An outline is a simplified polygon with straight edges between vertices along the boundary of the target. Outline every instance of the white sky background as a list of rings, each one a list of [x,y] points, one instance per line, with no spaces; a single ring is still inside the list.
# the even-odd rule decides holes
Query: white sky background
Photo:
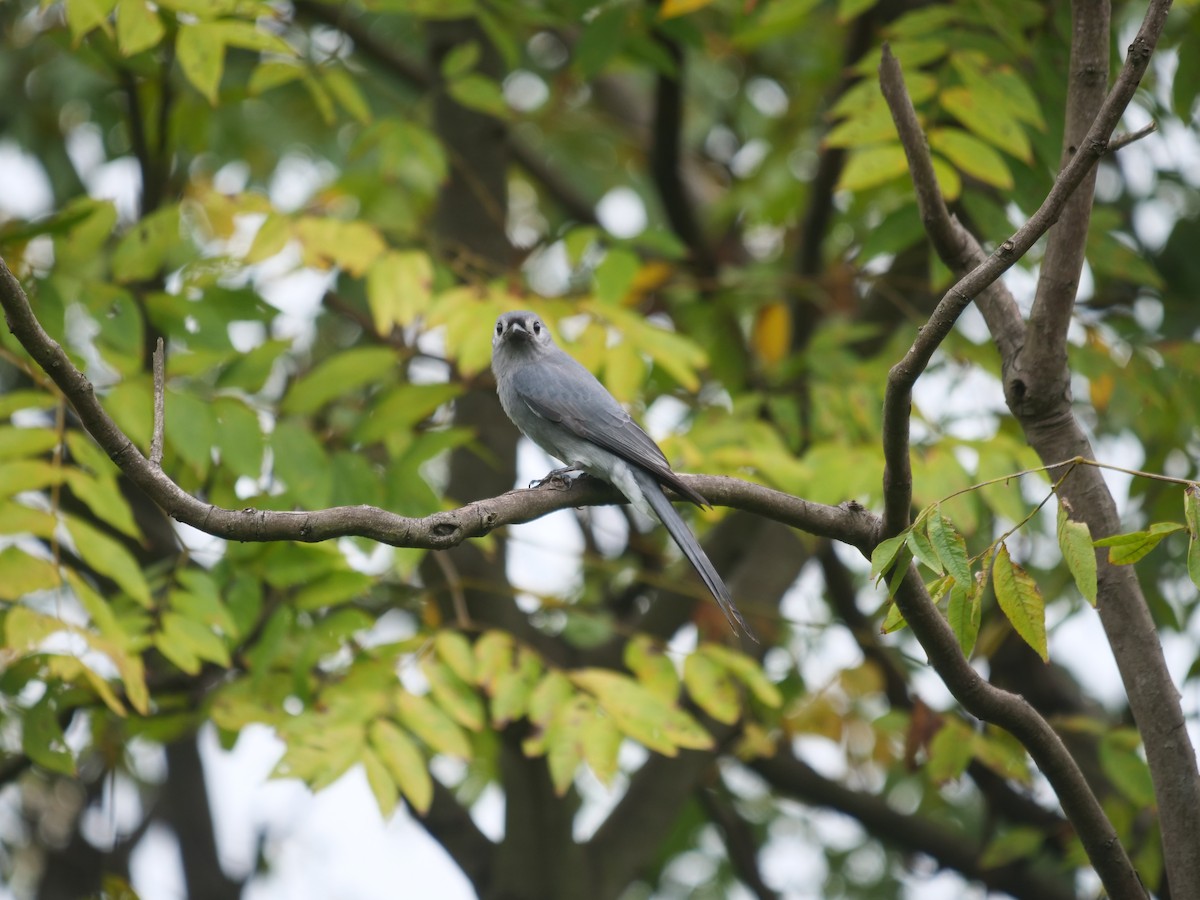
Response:
[[[247,727],[232,752],[221,751],[210,727],[200,735],[222,866],[231,877],[244,878],[254,866],[260,840],[271,870],[248,883],[246,900],[339,898],[373,900],[399,896],[456,900],[475,896],[458,867],[402,808],[385,824],[359,767],[316,796],[296,781],[268,780],[283,745],[264,726]],[[761,857],[766,880],[790,899],[819,898],[826,865],[813,837],[849,848],[861,842],[862,829],[848,818],[795,805],[795,816],[778,821]],[[534,593],[566,593],[578,582],[576,559],[583,542],[568,512],[561,512],[511,530],[510,557],[515,584]],[[1069,668],[1101,701],[1116,707],[1125,695],[1097,617],[1088,611],[1056,623],[1065,611],[1051,610],[1051,658]],[[69,152],[92,196],[113,199],[127,216],[134,210],[139,174],[130,159],[105,162],[98,135],[84,127],[70,141]],[[977,413],[1005,408],[998,385],[984,377],[950,390],[949,376],[923,378],[917,385],[914,402],[963,416],[962,436],[984,437],[990,427]],[[170,831],[157,827],[142,841],[132,858],[134,886],[145,900],[176,900],[185,896],[178,848]],[[50,211],[51,192],[39,165],[10,142],[0,142],[0,213],[28,218]],[[316,310],[329,275],[301,270],[277,281],[263,292],[284,311],[281,327],[290,334],[303,334]],[[820,684],[861,656],[843,629],[831,628],[803,641],[802,668],[807,683]],[[333,173],[300,157],[291,157],[272,184],[272,199],[296,208]],[[600,206],[602,221],[612,232],[630,236],[645,228],[646,214],[633,191],[616,190]],[[1195,135],[1154,136],[1121,152],[1144,154],[1146,164],[1200,159]],[[812,576],[803,576],[784,601],[783,612],[791,620],[821,624],[830,620]],[[923,898],[983,898],[984,892],[948,874],[910,879],[910,895]],[[1189,636],[1164,635],[1164,649],[1178,685],[1200,641],[1200,617],[1194,617]],[[578,782],[587,801],[579,828],[584,834],[594,828],[619,794],[609,794],[584,771]],[[708,840],[671,870],[680,883],[702,885],[720,848]],[[841,751],[822,739],[798,742],[804,759],[834,778],[846,772]],[[503,797],[493,787],[471,811],[480,827],[493,838],[503,833]],[[519,485],[535,479],[553,466],[546,454],[524,441],[519,454]],[[1135,467],[1141,462],[1136,439],[1096,447],[1100,458]],[[952,702],[943,684],[931,670],[916,677],[918,693],[935,707]],[[1183,698],[1193,740],[1199,741],[1200,688],[1192,684]],[[1150,204],[1138,223],[1138,232],[1162,233],[1167,210]],[[107,824],[135,821],[132,799],[119,790]],[[1005,277],[1015,294],[1027,304],[1034,283],[1030,275],[1015,270]],[[726,777],[748,795],[760,791],[754,777],[730,763]],[[854,862],[866,874],[884,864],[879,848],[867,847]],[[190,529],[184,538],[197,549],[219,552],[219,543]],[[618,539],[625,527],[621,515],[598,509],[603,524]],[[1128,477],[1106,473],[1120,503],[1127,502]],[[0,795],[0,828],[11,813],[15,790]],[[656,437],[672,426],[669,410],[648,423]],[[961,328],[978,333],[977,312],[969,308]],[[161,751],[147,751],[145,766],[162,770]],[[903,633],[897,637],[917,659],[924,655]],[[634,748],[625,756],[632,766],[645,755]],[[101,842],[109,829],[103,821],[95,827]],[[8,888],[0,887],[0,898],[17,896]],[[684,634],[679,650],[695,639]],[[226,177],[238,182],[236,167]]]

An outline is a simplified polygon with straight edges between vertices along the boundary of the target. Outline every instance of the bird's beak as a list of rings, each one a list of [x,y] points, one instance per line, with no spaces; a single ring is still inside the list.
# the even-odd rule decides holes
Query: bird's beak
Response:
[[[527,329],[519,322],[513,322],[509,324],[507,331],[507,336],[516,339],[529,339],[531,336]]]

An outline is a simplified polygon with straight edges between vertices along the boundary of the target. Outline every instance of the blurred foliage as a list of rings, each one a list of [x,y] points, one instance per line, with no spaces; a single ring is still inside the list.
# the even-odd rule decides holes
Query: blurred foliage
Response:
[[[106,409],[145,454],[152,438],[152,346],[168,347],[164,471],[186,490],[220,506],[295,510],[368,503],[417,517],[457,504],[444,462],[457,447],[494,466],[492,451],[453,419],[457,399],[489,388],[490,324],[500,312],[532,306],[557,326],[564,346],[634,409],[685,410],[662,446],[682,470],[737,475],[822,503],[880,503],[880,410],[886,378],[948,277],[928,256],[899,143],[873,76],[884,39],[902,62],[946,198],[990,247],[1041,203],[1059,163],[1070,26],[1067,4],[981,0],[947,3],[671,0],[655,5],[550,0],[367,0],[338,7],[231,0],[23,0],[2,6],[0,148],[37,162],[48,194],[28,216],[0,207],[0,253],[26,286],[42,324],[96,384]],[[697,612],[700,640],[682,652],[628,628],[607,596],[656,577],[636,539],[613,558],[589,550],[574,594],[544,598],[531,620],[560,650],[550,655],[503,631],[443,620],[417,573],[424,551],[375,552],[370,543],[201,545],[183,552],[74,420],[58,393],[6,330],[0,335],[1,743],[5,754],[67,777],[95,766],[139,777],[129,741],[170,742],[210,721],[228,747],[251,722],[270,725],[287,745],[276,771],[320,789],[361,765],[385,817],[403,800],[419,814],[433,802],[432,756],[464,761],[463,803],[498,779],[497,736],[521,722],[525,754],[544,758],[557,795],[581,791],[583,766],[608,786],[635,768],[627,741],[671,758],[737,726],[736,756],[749,762],[791,742],[836,748],[853,779],[979,841],[984,870],[1023,859],[1070,881],[1087,862],[1072,841],[1019,823],[996,824],[962,776],[976,762],[1022,789],[1032,783],[1029,758],[1010,737],[945,710],[894,703],[878,661],[857,659],[822,685],[805,685],[801,662],[839,622],[790,622],[775,597],[761,598],[770,650],[764,662],[723,646],[724,634]],[[1161,134],[1103,161],[1071,356],[1078,413],[1112,461],[1191,480],[1200,469],[1196,146],[1194,124],[1200,85],[1195,4],[1181,3],[1128,122],[1158,121]],[[1003,411],[996,354],[976,328],[964,327],[937,354],[914,406],[914,525],[855,570],[861,602],[901,651],[897,670],[910,677],[920,653],[872,580],[916,558],[970,658],[985,665],[1013,629],[1046,660],[1054,632],[1096,602],[1091,536],[1067,515],[1038,512],[1052,492],[1039,474],[1007,479],[1039,463]],[[508,206],[483,225],[508,233],[513,263],[498,269],[433,232],[434,206],[457,162],[439,133],[432,106],[440,95],[505,122],[506,137],[557,176],[513,165]],[[1193,679],[1200,526],[1195,490],[1140,476],[1129,487],[1129,535],[1107,542],[1114,562],[1137,563],[1162,632],[1190,634]],[[825,861],[827,897],[894,897],[911,875],[899,851],[864,865],[871,834],[833,843],[771,788],[745,788],[735,803],[760,842],[795,819]],[[1136,732],[1083,712],[1061,727],[1096,739],[1109,809],[1149,885],[1158,883],[1158,841],[1140,813],[1152,804]],[[646,157],[656,81],[680,73],[687,83],[679,165],[696,231],[683,230]],[[707,886],[689,885],[672,860],[713,853],[703,808],[689,805],[647,879],[666,896],[724,896],[741,873],[722,855]],[[460,44],[427,69],[429,23],[473,15],[504,63],[501,81],[485,73],[478,42]],[[573,213],[563,186],[592,203],[633,194],[647,222]],[[595,665],[587,649],[619,640],[620,658]],[[1143,7],[1120,3],[1114,17],[1123,36]],[[1036,248],[1012,276],[1019,291],[1040,263]],[[339,31],[340,16],[393,56]]]

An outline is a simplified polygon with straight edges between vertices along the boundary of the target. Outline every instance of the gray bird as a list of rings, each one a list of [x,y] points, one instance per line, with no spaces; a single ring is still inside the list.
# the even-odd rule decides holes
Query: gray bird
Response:
[[[591,373],[555,344],[547,326],[532,312],[522,311],[501,314],[494,327],[492,364],[502,408],[521,432],[550,454],[568,465],[551,475],[578,470],[613,484],[643,513],[659,520],[706,584],[735,632],[739,629],[754,637],[734,603],[729,591],[698,542],[662,490],[664,485],[701,507],[708,508],[708,501],[673,472],[661,450]]]

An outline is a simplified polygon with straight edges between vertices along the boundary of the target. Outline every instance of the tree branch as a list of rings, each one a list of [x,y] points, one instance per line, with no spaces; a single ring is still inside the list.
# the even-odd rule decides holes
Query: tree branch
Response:
[[[772,757],[754,761],[750,766],[776,788],[791,794],[807,804],[828,807],[850,816],[860,822],[871,835],[896,848],[929,856],[944,868],[951,869],[994,890],[1004,891],[1021,900],[1068,900],[1077,896],[1068,882],[1051,879],[1028,865],[1016,864],[994,868],[985,867],[981,862],[982,848],[972,841],[963,838],[955,831],[921,816],[904,814],[894,811],[883,798],[847,788],[822,776],[785,748]]]
[[[1020,366],[1032,397],[1039,397],[1054,405],[1058,394],[1069,389],[1066,342],[1084,257],[1097,168],[1090,166],[1076,193],[1067,201],[1055,226],[1049,232]],[[1109,71],[1110,9],[1109,0],[1072,0],[1073,32],[1066,108],[1062,167],[1066,168],[1082,144],[1086,145],[1089,130],[1104,100]],[[1111,129],[1100,136],[1105,142],[1111,134]]]
[[[1141,732],[1154,783],[1164,841],[1166,867],[1173,887],[1182,896],[1200,896],[1200,856],[1194,853],[1195,834],[1200,833],[1200,782],[1194,749],[1188,737],[1178,695],[1165,664],[1155,628],[1132,567],[1113,567],[1102,556],[1099,560],[1099,615],[1117,662],[1136,723]],[[1051,403],[1029,404],[1030,393],[1021,372],[1025,329],[1006,306],[985,307],[981,296],[981,305],[1002,355],[1007,403],[1021,424],[1031,445],[1046,463],[1094,455],[1089,441],[1072,412],[1069,394],[1059,391]],[[1066,164],[1036,218],[1066,201],[1062,190],[1071,178],[1081,180],[1098,156],[1140,81],[1165,22],[1170,0],[1155,0],[1149,7],[1120,74],[1077,151]],[[1061,485],[1061,493],[1098,538],[1118,530],[1119,517],[1111,495],[1098,471],[1082,465]],[[912,106],[903,90],[898,65],[885,59],[880,77],[895,118]],[[888,387],[893,424],[903,430],[900,436],[907,471],[907,401],[910,393],[899,380]],[[923,143],[904,145],[910,161],[926,152]],[[983,254],[977,243],[970,237],[964,261]],[[944,260],[960,253],[961,247],[937,245]],[[963,277],[967,281],[995,260],[995,255]],[[913,378],[928,360],[927,356],[903,374]],[[929,336],[930,350],[942,338]],[[928,340],[922,333],[913,348]]]
[[[446,851],[460,868],[476,890],[482,895],[489,883],[495,848],[494,844],[477,826],[466,809],[459,803],[451,790],[434,778],[432,802],[428,811],[423,816],[413,811],[412,815]]]
[[[1042,205],[1021,228],[956,283],[946,293],[904,357],[889,373],[883,416],[883,448],[886,462],[884,480],[884,537],[897,533],[908,525],[912,491],[909,437],[912,387],[965,308],[1023,256],[1058,219],[1067,202],[1106,149],[1108,139],[1141,81],[1162,28],[1170,2],[1154,2],[1131,47],[1124,68],[1076,153],[1062,169]],[[894,117],[918,190],[918,200],[931,191],[924,165],[929,152],[918,127],[915,141],[912,126],[915,117],[898,62],[885,44],[880,69],[881,87]],[[939,243],[945,230],[944,218],[936,201],[922,209],[922,217],[935,223],[930,236]],[[953,255],[959,247],[945,247]]]
[[[557,510],[586,505],[605,505],[625,502],[619,491],[595,479],[585,479],[566,491],[550,487],[514,491],[421,518],[404,517],[370,506],[337,507],[318,511],[231,510],[203,502],[184,491],[162,471],[151,464],[104,410],[92,385],[36,320],[22,287],[0,259],[0,298],[10,330],[71,403],[85,428],[127,477],[173,518],[219,538],[251,542],[283,540],[314,542],[355,535],[402,547],[447,549],[506,525],[527,522]],[[834,537],[861,549],[875,542],[876,518],[856,504],[835,507],[809,502],[766,487],[724,476],[684,475],[686,479],[714,504],[747,510],[821,536]]]

